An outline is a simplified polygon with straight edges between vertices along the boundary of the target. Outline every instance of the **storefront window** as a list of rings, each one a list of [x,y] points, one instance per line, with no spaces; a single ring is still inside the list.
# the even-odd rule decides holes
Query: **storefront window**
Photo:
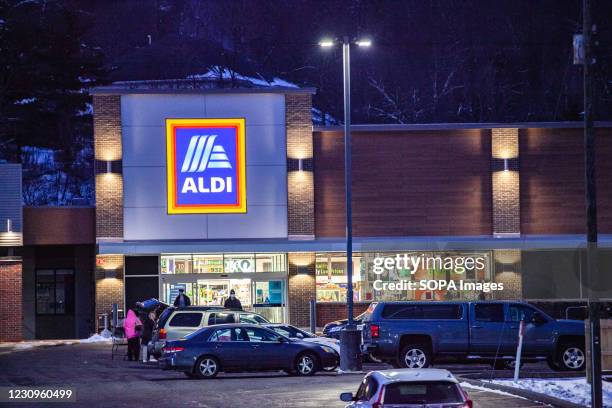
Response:
[[[255,254],[229,254],[224,256],[224,273],[248,273],[255,272]]]
[[[217,255],[193,255],[193,273],[223,273],[223,255],[219,254]]]
[[[192,273],[192,255],[174,255],[170,256],[161,256],[161,273],[173,274]]]
[[[346,302],[347,285],[346,268],[347,270],[346,256],[339,254],[322,254],[317,256],[316,261],[316,273],[317,301],[342,302]],[[353,258],[353,292],[355,301],[359,301],[366,300],[363,296],[365,292],[362,288],[364,283],[363,278],[362,259],[359,255]]]
[[[356,254],[353,258],[353,281],[354,301],[409,300],[432,300],[477,299],[486,295],[470,286],[465,289],[449,290],[445,288],[424,288],[416,286],[413,290],[391,289],[389,285],[399,282],[409,282],[434,281],[474,283],[491,282],[491,252],[424,252],[383,253],[366,253]],[[318,254],[316,260],[316,274],[317,302],[345,302],[347,289],[346,266],[346,259],[343,254]],[[385,267],[382,262],[386,259],[391,259]],[[395,261],[399,255],[400,262]]]
[[[282,253],[278,254],[264,254],[243,253],[239,254],[198,254],[176,255],[161,255],[161,273],[164,274],[219,273],[217,274],[268,272],[266,273],[287,272],[286,258],[286,254]]]

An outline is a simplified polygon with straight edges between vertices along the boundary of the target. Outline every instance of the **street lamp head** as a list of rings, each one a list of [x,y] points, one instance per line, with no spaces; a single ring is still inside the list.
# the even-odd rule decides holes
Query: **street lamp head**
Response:
[[[335,44],[335,42],[333,40],[329,39],[324,39],[319,42],[319,45],[324,48],[330,48],[334,46]]]
[[[319,42],[319,45],[324,48],[329,48],[333,46],[334,45],[334,41],[331,39],[324,39]]]
[[[354,43],[360,47],[369,47],[373,44],[372,43],[370,39],[360,39],[362,40],[358,40]]]

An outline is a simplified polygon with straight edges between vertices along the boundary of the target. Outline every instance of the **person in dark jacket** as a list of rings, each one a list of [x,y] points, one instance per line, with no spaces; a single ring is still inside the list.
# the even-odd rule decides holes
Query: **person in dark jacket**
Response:
[[[146,312],[141,315],[140,319],[142,323],[141,340],[141,352],[143,357],[143,361],[149,361],[148,347],[147,346],[149,342],[152,338],[152,335],[155,323],[155,312],[146,313]]]
[[[229,298],[226,299],[224,303],[224,307],[228,309],[238,310],[242,310],[242,306],[240,301],[235,295],[235,293],[234,289],[231,289]]]
[[[176,307],[181,307],[190,306],[191,304],[190,298],[186,295],[184,294],[184,290],[185,289],[181,288],[179,290],[179,294],[174,301],[173,305]]]

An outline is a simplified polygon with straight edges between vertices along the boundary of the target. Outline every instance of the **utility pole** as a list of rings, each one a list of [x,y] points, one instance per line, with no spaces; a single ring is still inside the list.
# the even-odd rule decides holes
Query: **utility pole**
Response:
[[[589,321],[591,360],[591,407],[596,408],[603,407],[602,393],[600,326],[600,307],[594,292],[594,282],[598,275],[597,254],[598,241],[595,162],[595,135],[593,125],[593,100],[592,67],[594,60],[592,53],[592,44],[593,24],[591,18],[591,0],[583,0],[583,40],[584,50],[583,73],[584,95],[583,94],[584,112],[585,177],[587,244],[586,265],[588,288]]]

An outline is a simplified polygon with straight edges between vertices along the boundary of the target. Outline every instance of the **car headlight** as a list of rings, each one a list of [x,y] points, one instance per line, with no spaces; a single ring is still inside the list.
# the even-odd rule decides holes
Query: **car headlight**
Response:
[[[325,352],[330,353],[335,353],[335,352],[332,348],[325,346],[321,346],[321,347]]]

